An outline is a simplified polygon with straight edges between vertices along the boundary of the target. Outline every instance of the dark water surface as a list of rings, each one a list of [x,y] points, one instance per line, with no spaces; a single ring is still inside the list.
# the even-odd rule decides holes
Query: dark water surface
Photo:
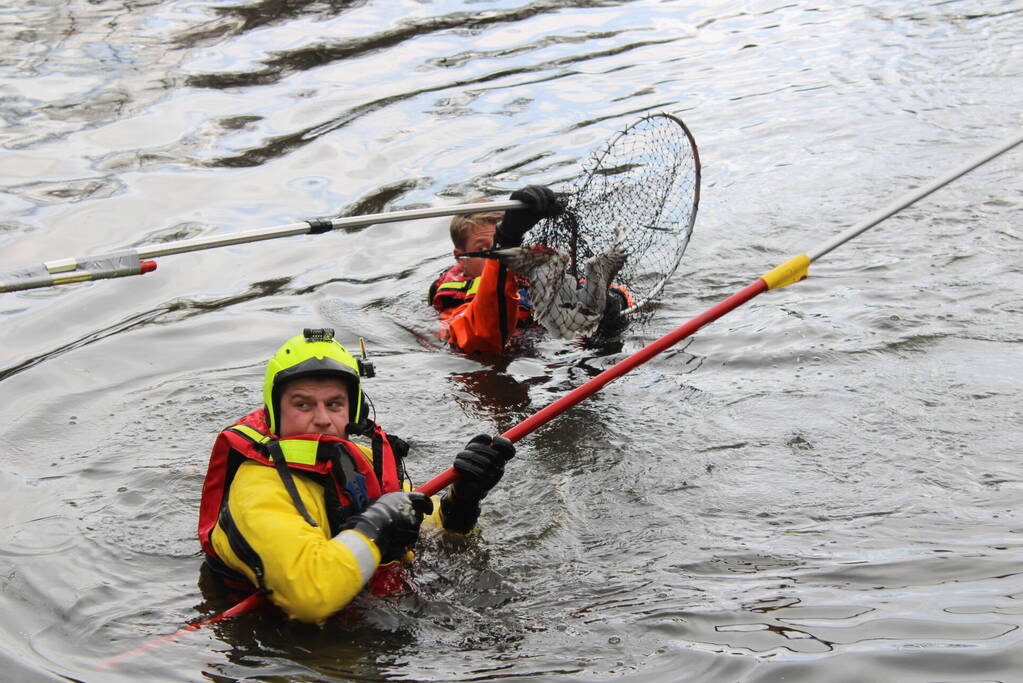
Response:
[[[417,591],[391,601],[366,599],[319,630],[258,613],[203,629],[113,669],[99,670],[102,661],[232,604],[198,587],[199,550],[194,534],[199,491],[213,435],[259,402],[263,363],[279,342],[307,326],[335,326],[348,344],[364,336],[379,373],[367,386],[384,426],[412,441],[418,482],[438,474],[473,433],[504,430],[797,253],[815,248],[892,199],[951,169],[1023,126],[1023,5],[1016,1],[822,3],[637,1],[455,2],[19,0],[0,9],[0,271],[49,260],[330,216],[454,203],[571,178],[591,149],[648,110],[675,112],[693,129],[704,165],[703,197],[692,244],[652,323],[629,337],[622,352],[602,356],[550,341],[519,358],[475,360],[439,348],[423,292],[449,258],[445,219],[399,223],[165,257],[152,275],[0,295],[0,491],[0,680],[153,681],[1013,681],[1023,672],[1023,461],[1023,150],[1004,155],[827,256],[803,283],[763,295],[525,438],[502,486],[487,499],[481,534],[463,545],[425,540],[416,566]]]

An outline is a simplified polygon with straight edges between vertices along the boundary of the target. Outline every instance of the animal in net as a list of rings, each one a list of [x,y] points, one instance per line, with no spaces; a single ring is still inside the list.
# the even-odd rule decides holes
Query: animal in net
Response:
[[[553,336],[566,339],[594,334],[602,320],[606,309],[609,286],[625,264],[627,253],[617,246],[587,259],[581,269],[574,269],[567,255],[548,246],[538,244],[525,247],[497,250],[492,253],[514,272],[528,281],[533,317]]]

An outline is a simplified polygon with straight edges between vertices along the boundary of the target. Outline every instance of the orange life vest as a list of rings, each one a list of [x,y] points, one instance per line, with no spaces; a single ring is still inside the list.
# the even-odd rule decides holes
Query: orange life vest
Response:
[[[486,262],[481,276],[473,278],[466,275],[459,263],[448,269],[431,285],[428,297],[430,303],[440,314],[441,324],[440,337],[464,352],[501,353],[511,337],[531,323],[531,307],[525,283],[498,261],[493,259]]]

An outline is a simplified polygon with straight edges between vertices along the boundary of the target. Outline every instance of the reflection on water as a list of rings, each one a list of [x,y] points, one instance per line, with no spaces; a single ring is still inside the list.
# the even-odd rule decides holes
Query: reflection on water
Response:
[[[388,600],[365,598],[320,630],[289,623],[269,610],[217,623],[100,674],[99,662],[234,604],[201,586],[193,526],[212,436],[258,403],[263,362],[274,347],[303,327],[335,326],[348,346],[364,338],[379,374],[366,385],[382,425],[412,443],[411,475],[421,482],[441,472],[473,434],[504,432],[601,371],[785,261],[1019,129],[1023,12],[1000,0],[824,6],[733,1],[706,7],[671,2],[153,2],[146,4],[56,1],[0,9],[0,272],[55,259],[295,222],[502,196],[526,182],[569,185],[589,152],[642,113],[663,109],[684,119],[699,143],[705,178],[694,238],[649,327],[630,330],[622,345],[588,350],[536,337],[507,357],[473,358],[442,349],[424,292],[451,257],[445,219],[381,225],[167,257],[147,276],[0,295],[4,524],[0,542],[0,659],[13,680],[638,680],[1013,680],[1020,669],[1020,409],[1019,152],[984,166],[828,256],[805,282],[762,296],[610,385],[524,438],[504,481],[486,500],[481,533],[461,542],[430,537],[420,545],[410,593]]]
[[[452,386],[452,397],[468,418],[483,422],[493,422],[502,433],[512,426],[502,427],[501,424],[509,417],[509,412],[515,414],[522,413],[530,407],[529,386],[495,368],[488,368],[461,374],[455,374],[447,377]]]

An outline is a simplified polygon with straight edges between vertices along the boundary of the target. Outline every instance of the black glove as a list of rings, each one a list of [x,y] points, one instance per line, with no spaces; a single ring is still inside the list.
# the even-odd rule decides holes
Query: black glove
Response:
[[[496,229],[494,238],[495,246],[501,248],[521,246],[524,234],[533,227],[543,218],[556,216],[561,213],[563,209],[556,196],[551,190],[544,186],[530,185],[514,192],[510,195],[510,199],[523,202],[526,206],[521,209],[515,209],[507,211]]]
[[[515,448],[511,441],[502,436],[492,437],[482,434],[473,438],[456,457],[453,466],[459,475],[449,492],[441,499],[441,510],[445,528],[460,533],[467,533],[474,527],[480,513],[480,502],[499,481],[503,475],[505,463],[514,456]]]
[[[414,492],[410,493],[392,492],[383,495],[361,513],[350,518],[344,525],[344,529],[352,529],[364,535],[376,544],[381,554],[381,565],[401,559],[409,548],[418,538],[421,524],[425,515],[433,512],[433,501],[422,493]]]

